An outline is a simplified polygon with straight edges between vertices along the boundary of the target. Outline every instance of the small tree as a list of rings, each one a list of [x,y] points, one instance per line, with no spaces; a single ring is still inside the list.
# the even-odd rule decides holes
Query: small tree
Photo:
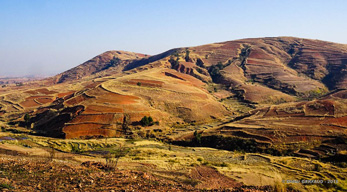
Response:
[[[149,121],[147,117],[148,116],[144,116],[140,121],[141,125],[144,126],[148,126],[149,125]]]
[[[148,119],[149,125],[153,125],[153,120],[151,116],[149,116]]]
[[[200,146],[201,144],[201,133],[198,133],[197,130],[195,130],[194,135],[196,143]]]
[[[24,118],[25,126],[28,127],[30,122],[30,116],[27,112],[24,116]]]
[[[120,145],[119,149],[116,150],[111,152],[107,153],[104,157],[106,161],[106,166],[107,164],[108,168],[116,168],[119,160],[120,158],[125,156],[130,152],[130,148],[126,147],[125,147],[122,145]],[[115,160],[111,159],[114,158]]]
[[[141,125],[144,126],[150,126],[154,124],[153,118],[150,116],[146,117],[148,116],[144,116],[140,121]]]

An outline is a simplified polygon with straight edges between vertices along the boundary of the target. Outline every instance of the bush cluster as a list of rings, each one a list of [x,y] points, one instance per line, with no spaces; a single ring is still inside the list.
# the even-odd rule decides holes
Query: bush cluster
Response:
[[[148,116],[144,116],[140,121],[141,125],[145,127],[146,126],[151,126],[155,124],[159,125],[159,122],[158,121],[154,122],[152,117],[150,116],[146,117]]]

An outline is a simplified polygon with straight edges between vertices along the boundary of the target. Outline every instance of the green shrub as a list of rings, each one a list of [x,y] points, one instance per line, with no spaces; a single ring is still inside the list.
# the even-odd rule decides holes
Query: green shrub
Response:
[[[9,184],[4,183],[0,183],[0,189],[14,189],[14,187]]]
[[[74,145],[76,144],[71,144],[71,152],[74,153],[81,153],[82,152],[80,148],[79,149],[79,144]]]
[[[201,133],[198,133],[196,129],[194,133],[195,141],[198,145],[201,145]]]
[[[30,122],[30,116],[27,112],[24,116],[25,126],[26,124],[27,128]]]
[[[148,116],[144,116],[140,121],[141,125],[144,126],[150,126],[154,124],[153,119],[151,116],[147,117]]]

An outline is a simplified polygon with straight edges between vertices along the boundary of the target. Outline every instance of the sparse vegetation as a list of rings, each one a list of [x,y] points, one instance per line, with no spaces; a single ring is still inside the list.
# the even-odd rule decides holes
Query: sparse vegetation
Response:
[[[75,143],[77,144],[71,143],[71,152],[73,153],[77,153],[77,154],[82,152],[82,149],[81,151],[80,147],[78,143]]]
[[[190,53],[189,49],[186,49],[185,56],[185,61],[187,62],[191,62],[191,59],[189,55]]]
[[[205,68],[204,63],[202,60],[203,59],[197,58],[196,63],[196,65],[200,67]]]
[[[150,126],[154,124],[153,118],[150,116],[146,117],[148,116],[144,116],[141,120],[140,122],[143,127],[145,127]]]
[[[48,140],[49,148],[50,148],[48,152],[49,152],[49,156],[48,160],[50,161],[54,161],[53,160],[55,156],[55,151],[53,143],[52,143],[49,141]]]
[[[169,61],[171,65],[171,68],[176,69],[178,68],[179,64],[179,54],[177,52],[173,55],[171,55]],[[176,56],[176,60],[175,58]]]
[[[11,185],[6,183],[0,183],[0,189],[13,189],[15,188]]]
[[[127,135],[130,131],[129,125],[131,124],[131,119],[129,114],[124,114],[123,117],[122,129],[125,134]]]
[[[29,127],[30,121],[30,116],[27,112],[24,116],[24,120],[26,128],[27,127]]]
[[[105,157],[107,167],[112,168],[116,168],[118,164],[118,162],[120,158],[125,156],[130,152],[130,148],[126,147],[125,147],[121,145],[118,149],[109,151],[104,157]]]
[[[195,130],[194,135],[194,140],[199,147],[201,144],[201,133],[198,133],[197,130]]]
[[[221,71],[224,67],[222,63],[220,62],[219,61],[217,65],[212,65],[212,66],[208,68],[208,71],[213,81],[213,82],[217,82],[220,81],[221,76],[220,69]]]

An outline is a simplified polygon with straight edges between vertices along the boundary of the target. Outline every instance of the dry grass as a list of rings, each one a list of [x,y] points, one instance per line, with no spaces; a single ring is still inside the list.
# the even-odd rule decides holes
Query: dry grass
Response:
[[[335,179],[331,176],[335,175],[340,183],[338,184],[340,188],[346,187],[343,178],[346,178],[346,169],[340,168],[317,161],[311,161],[305,158],[283,157],[277,157],[266,155],[261,155],[233,152],[208,148],[197,148],[170,146],[164,143],[151,140],[131,140],[116,138],[83,140],[77,139],[48,139],[44,137],[32,136],[28,136],[29,144],[36,147],[29,148],[23,145],[24,141],[3,141],[0,145],[0,149],[6,149],[30,156],[38,156],[48,158],[50,147],[59,150],[53,159],[63,159],[74,162],[83,162],[88,161],[105,162],[103,152],[108,152],[117,151],[121,145],[131,150],[124,156],[120,158],[117,168],[121,170],[141,170],[154,175],[179,182],[187,181],[191,179],[189,175],[195,166],[210,166],[239,183],[243,182],[245,185],[262,186],[270,185],[275,187],[279,191],[287,187],[304,190],[314,190],[323,187],[318,185],[312,185],[292,184],[288,185],[281,183],[282,180],[299,179]],[[206,180],[200,177],[194,185],[196,187],[206,187]],[[320,167],[319,172],[315,168],[318,163]],[[8,136],[16,136],[9,133],[2,133]],[[182,175],[178,179],[177,175]]]

